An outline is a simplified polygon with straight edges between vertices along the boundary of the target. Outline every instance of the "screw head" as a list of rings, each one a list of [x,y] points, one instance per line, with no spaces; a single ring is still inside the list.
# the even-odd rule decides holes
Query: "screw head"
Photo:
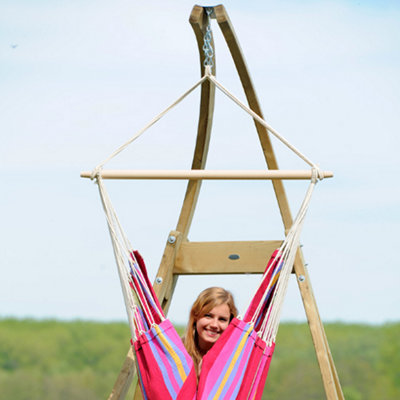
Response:
[[[304,275],[299,275],[298,280],[301,282],[305,281],[305,279],[306,279]]]
[[[160,284],[164,281],[163,280],[161,277],[157,277],[156,279],[156,283],[159,284]]]
[[[168,238],[168,243],[172,244],[176,242],[176,237],[172,235],[171,234]]]

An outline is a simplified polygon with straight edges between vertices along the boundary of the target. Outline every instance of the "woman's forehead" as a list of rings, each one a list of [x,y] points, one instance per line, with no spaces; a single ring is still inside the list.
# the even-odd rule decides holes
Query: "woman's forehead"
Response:
[[[202,313],[202,314],[211,312],[215,314],[227,315],[229,316],[231,312],[231,311],[228,304],[223,302],[213,302],[215,303],[210,303],[203,308]]]

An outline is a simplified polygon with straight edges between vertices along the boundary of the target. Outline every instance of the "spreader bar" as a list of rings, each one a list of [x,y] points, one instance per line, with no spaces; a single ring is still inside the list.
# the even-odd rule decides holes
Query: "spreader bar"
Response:
[[[101,170],[100,174],[103,179],[138,179],[145,180],[149,179],[156,180],[195,180],[272,180],[276,179],[293,180],[310,180],[312,176],[312,170],[207,170],[200,169],[196,170]],[[91,178],[93,173],[90,171],[84,171],[79,175],[84,178]],[[329,171],[322,171],[324,179],[333,177],[333,172]]]

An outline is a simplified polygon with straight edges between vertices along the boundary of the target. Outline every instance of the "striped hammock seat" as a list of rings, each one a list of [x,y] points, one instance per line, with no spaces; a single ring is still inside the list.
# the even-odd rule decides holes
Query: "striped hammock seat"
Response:
[[[144,399],[257,399],[261,398],[275,344],[272,340],[269,344],[259,336],[270,310],[269,307],[282,266],[275,251],[268,264],[262,282],[243,319],[234,318],[224,333],[203,359],[202,367],[198,385],[194,365],[181,340],[170,321],[164,316],[160,305],[150,284],[143,259],[136,250],[131,254],[132,264],[130,287],[139,303],[134,312],[135,340],[132,340],[136,357],[139,381]]]

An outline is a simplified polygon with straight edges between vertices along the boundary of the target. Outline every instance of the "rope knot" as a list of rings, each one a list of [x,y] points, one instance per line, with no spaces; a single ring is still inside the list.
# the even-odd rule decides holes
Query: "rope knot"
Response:
[[[90,178],[91,180],[95,180],[96,178],[96,181],[98,177],[101,176],[101,170],[102,170],[101,166],[98,166],[94,168],[91,174]]]
[[[318,167],[320,166],[313,166],[312,169],[312,176],[311,180],[313,183],[317,183],[320,179],[320,181],[324,179],[324,175],[323,171]]]
[[[210,65],[206,65],[205,68],[205,76],[212,76],[212,66]]]

